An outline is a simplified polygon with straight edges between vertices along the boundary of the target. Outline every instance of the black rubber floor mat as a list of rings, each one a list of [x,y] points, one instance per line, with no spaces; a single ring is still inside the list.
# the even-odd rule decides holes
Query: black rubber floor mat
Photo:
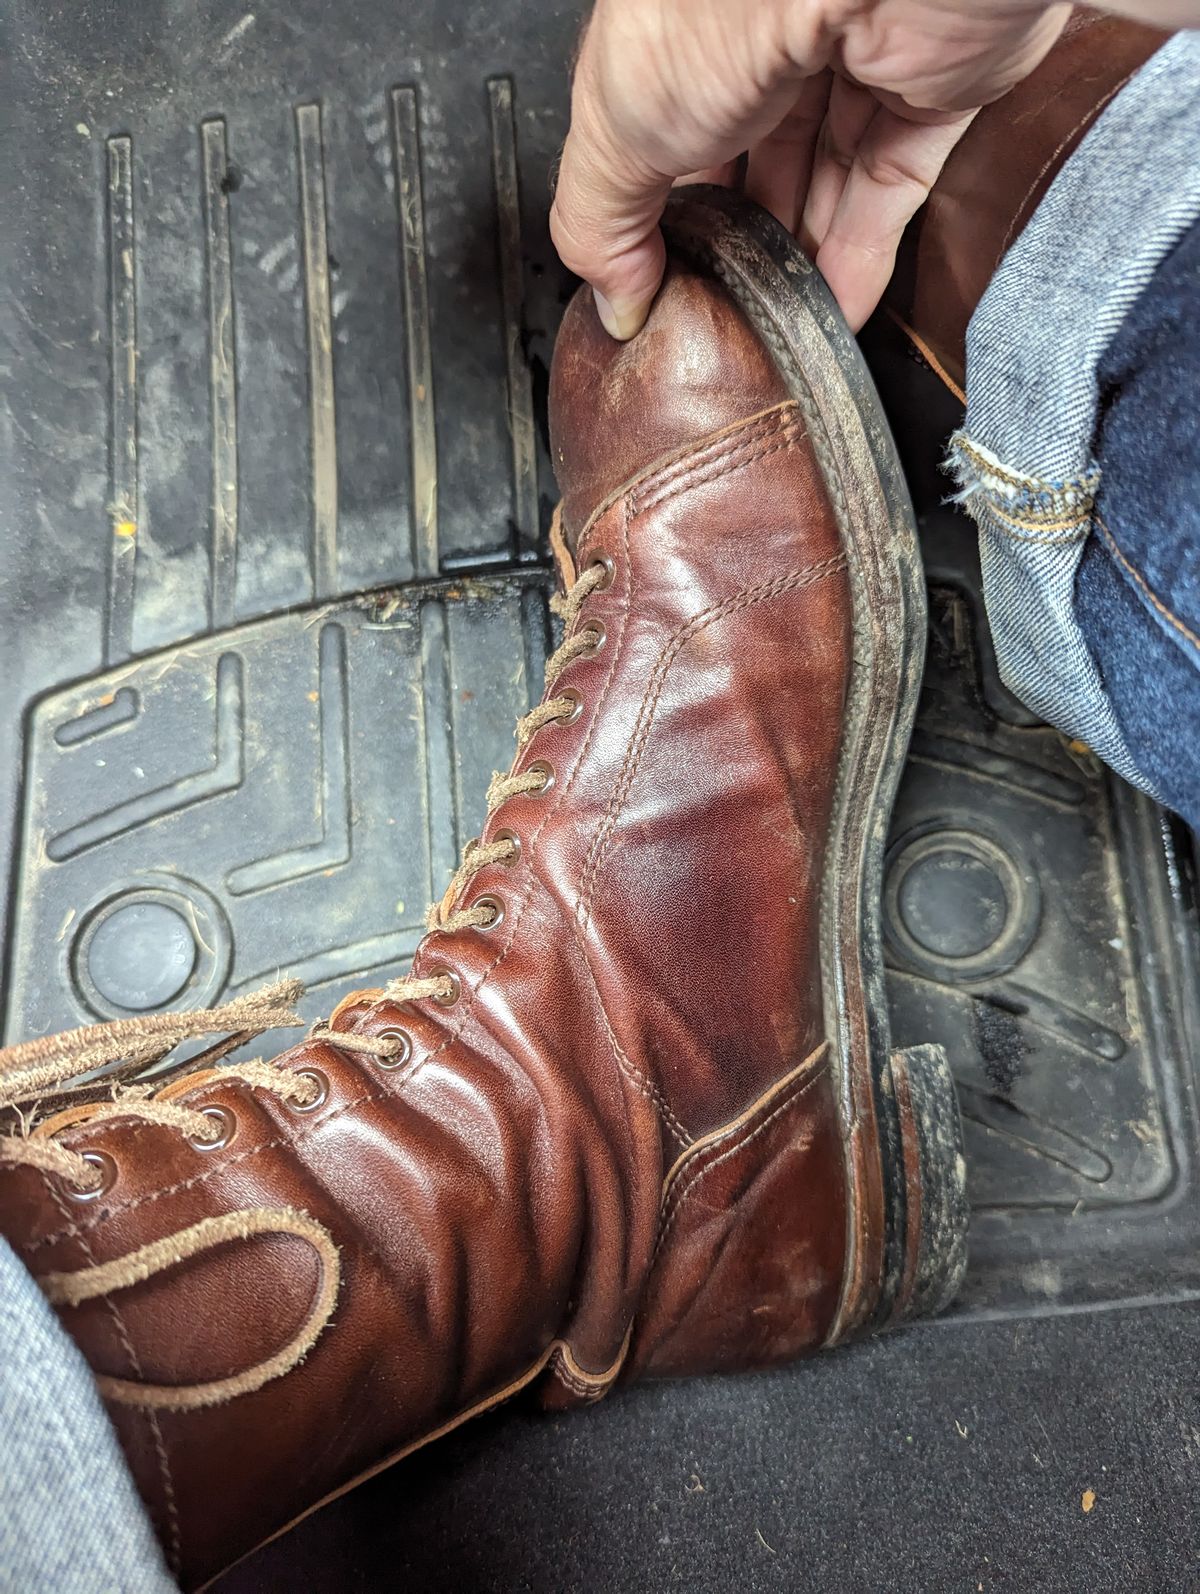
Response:
[[[1194,847],[1183,827],[1105,769],[1089,750],[1043,725],[1008,692],[999,677],[984,610],[977,548],[970,523],[946,504],[939,445],[960,419],[957,405],[881,315],[868,330],[865,347],[889,411],[916,503],[930,591],[930,637],[922,703],[892,826],[884,905],[893,1023],[898,1040],[937,1039],[952,1057],[964,1120],[972,1217],[971,1268],[959,1312],[1042,1312],[1088,1304],[1200,1296],[1200,1112],[1196,1106],[1200,1052],[1200,944]]]
[[[580,8],[543,8],[532,25],[504,6],[301,2],[285,6],[19,3],[8,9],[12,104],[21,105],[9,164],[27,174],[4,262],[6,359],[0,660],[9,686],[0,732],[0,812],[7,857],[5,1032],[10,1039],[115,1013],[208,1002],[292,968],[310,983],[309,1012],[325,1012],[344,990],[401,971],[463,839],[478,827],[489,770],[509,763],[512,719],[538,694],[547,636],[543,534],[553,490],[542,425],[547,360],[567,283],[545,233],[548,174],[565,125],[565,67]],[[943,1039],[962,1087],[975,1218],[972,1268],[961,1312],[1021,1311],[1197,1295],[1196,919],[1193,889],[1164,818],[1018,707],[995,678],[967,524],[942,512],[928,466],[939,424],[934,401],[915,403],[908,369],[893,407],[911,462],[934,591],[928,688],[895,826],[887,899],[897,1040]],[[880,376],[895,378],[896,355],[880,347]]]
[[[1200,1194],[1195,1181],[1198,1128],[1192,1071],[1197,953],[1187,851],[1153,805],[1105,771],[1091,752],[1028,720],[995,675],[975,565],[961,518],[946,516],[925,524],[923,540],[932,587],[930,649],[923,701],[892,826],[884,899],[890,998],[897,1041],[939,1040],[952,1058],[964,1121],[972,1220],[972,1269],[960,1308],[1050,1310],[1062,1304],[1195,1294],[1199,1282]]]
[[[329,1010],[344,993],[402,970],[421,937],[426,904],[445,886],[469,831],[480,827],[489,772],[508,750],[514,719],[539,695],[547,616],[543,577],[517,574],[420,584],[260,620],[122,665],[42,698],[28,719],[23,840],[10,958],[10,1027],[31,1033],[183,1003],[204,1005],[259,987],[285,969],[306,983],[311,1016]]]

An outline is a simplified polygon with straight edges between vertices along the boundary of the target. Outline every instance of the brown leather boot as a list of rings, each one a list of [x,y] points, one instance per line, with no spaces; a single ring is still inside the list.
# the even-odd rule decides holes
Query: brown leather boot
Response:
[[[204,1580],[332,1495],[535,1381],[556,1404],[595,1401],[621,1377],[770,1365],[950,1301],[963,1270],[965,1214],[957,1108],[944,1056],[933,1046],[892,1054],[882,984],[878,899],[884,833],[916,699],[924,637],[923,589],[904,484],[869,378],[828,294],[790,238],[741,199],[703,191],[676,199],[669,218],[671,273],[646,329],[630,346],[608,340],[585,293],[567,311],[552,379],[554,453],[564,495],[558,542],[566,638],[549,662],[547,696],[521,723],[512,773],[493,782],[488,816],[405,979],[342,1004],[328,1027],[270,1063],[204,1068],[99,1105],[80,1096],[2,1150],[0,1226],[37,1276],[94,1369],[171,1561],[190,1585]],[[9,1059],[9,1101],[132,1043],[126,1032]],[[273,1015],[240,1007],[190,1022],[192,1030],[261,1028]],[[171,1038],[168,1018],[134,1039],[143,1058]]]
[[[949,159],[930,196],[907,233],[885,301],[925,358],[961,400],[965,383],[965,339],[969,319],[1003,257],[1032,216],[1056,175],[1110,100],[1169,36],[1160,30],[1123,18],[1077,9],[1054,48],[1034,72],[1000,100],[982,110]]]

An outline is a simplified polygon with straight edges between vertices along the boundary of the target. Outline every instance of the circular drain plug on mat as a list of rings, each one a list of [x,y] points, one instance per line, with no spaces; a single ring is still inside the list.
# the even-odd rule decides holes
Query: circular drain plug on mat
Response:
[[[884,925],[887,942],[905,965],[938,981],[969,982],[1009,969],[1020,959],[1035,935],[1040,914],[1040,895],[1033,875],[1019,869],[1011,855],[990,838],[970,829],[948,828],[933,821],[903,836],[889,851],[884,894]]]
[[[87,973],[96,991],[106,1003],[131,1011],[147,1011],[164,1007],[186,986],[195,966],[197,949],[195,939],[185,919],[173,908],[158,901],[121,902],[97,923],[87,945]]]
[[[180,877],[156,875],[164,884],[141,884],[114,891],[84,916],[69,958],[76,997],[97,1017],[114,1018],[162,1010],[173,1005],[187,1006],[208,1005],[226,980],[232,947],[227,920],[218,903],[201,887]]]

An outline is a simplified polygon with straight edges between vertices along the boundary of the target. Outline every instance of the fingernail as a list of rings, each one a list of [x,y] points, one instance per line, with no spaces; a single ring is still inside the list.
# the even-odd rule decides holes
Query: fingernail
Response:
[[[627,341],[641,329],[646,319],[646,307],[629,303],[614,304],[597,290],[593,290],[597,311],[602,324],[609,335],[620,341]]]

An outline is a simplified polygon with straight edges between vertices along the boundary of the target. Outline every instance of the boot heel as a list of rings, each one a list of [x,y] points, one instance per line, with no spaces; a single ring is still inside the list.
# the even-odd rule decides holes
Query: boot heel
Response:
[[[937,1313],[950,1304],[961,1285],[966,1264],[968,1213],[961,1121],[954,1083],[943,1048],[928,1043],[892,1053],[890,1067],[897,1115],[906,1199],[906,1242],[901,1278],[890,1317],[895,1320]]]

